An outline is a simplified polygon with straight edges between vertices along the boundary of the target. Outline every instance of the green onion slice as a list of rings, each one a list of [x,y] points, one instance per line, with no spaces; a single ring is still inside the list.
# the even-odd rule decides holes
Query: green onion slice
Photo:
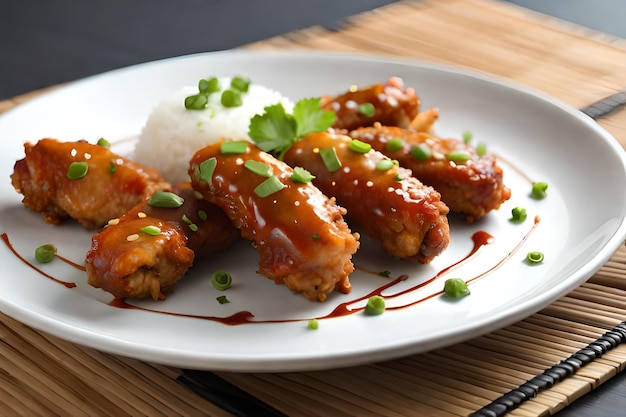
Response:
[[[197,214],[199,218],[203,221],[206,221],[208,218],[208,214],[203,210],[198,210]]]
[[[35,249],[35,260],[40,263],[47,263],[51,262],[54,258],[56,254],[56,249],[55,245],[51,244],[47,244],[40,246]]]
[[[191,110],[201,110],[205,108],[208,102],[208,96],[205,94],[195,94],[197,95],[192,95],[185,98],[184,105],[186,109]]]
[[[221,99],[221,104],[225,107],[230,108],[234,107],[238,107],[242,105],[241,93],[235,90],[227,89],[222,92]]]
[[[524,222],[527,218],[527,212],[525,208],[520,207],[516,207],[511,210],[511,214],[512,216],[509,221],[516,222],[520,222],[518,223]]]
[[[245,141],[223,141],[220,146],[220,154],[244,154],[248,147],[249,142]]]
[[[181,207],[184,203],[184,199],[176,194],[171,192],[160,191],[156,191],[148,201],[148,205],[155,207],[164,208],[176,208]]]
[[[364,103],[359,105],[359,112],[364,115],[368,117],[370,117],[374,116],[375,112],[375,106],[371,103]]]
[[[231,87],[241,92],[248,92],[250,81],[249,79],[241,76],[235,76],[231,81]]]
[[[465,150],[460,149],[451,152],[447,155],[447,159],[454,162],[459,163],[463,163],[471,159],[471,157],[470,153]]]
[[[310,330],[317,330],[319,327],[319,323],[317,319],[310,319],[307,324],[307,329]]]
[[[537,264],[543,262],[544,258],[544,254],[542,252],[534,251],[533,252],[529,252],[526,257],[526,261],[531,264]]]
[[[223,295],[221,296],[216,297],[216,301],[217,300],[219,304],[225,304],[230,303],[226,296]]]
[[[211,278],[211,282],[212,286],[218,290],[223,291],[229,288],[232,284],[232,277],[230,273],[225,270],[217,270],[212,274]]]
[[[365,313],[369,315],[378,315],[382,314],[385,310],[385,301],[383,297],[379,296],[371,296],[367,301],[365,309]]]
[[[214,172],[217,165],[217,160],[214,156],[202,162],[199,166],[199,170],[200,178],[208,183],[212,188],[212,181]]]
[[[73,180],[83,178],[87,173],[89,168],[87,162],[72,162],[68,168],[67,174],[67,178]]]
[[[445,281],[444,286],[444,291],[445,295],[451,298],[455,299],[459,299],[466,296],[470,294],[470,292],[466,282],[459,278],[450,278]]]
[[[362,154],[369,152],[372,148],[373,147],[369,144],[356,139],[354,139],[349,142],[348,148],[352,151],[359,153],[364,153]]]
[[[342,165],[338,157],[334,148],[330,147],[331,148],[321,148],[319,151],[321,157],[326,167],[330,172],[334,172],[340,169]]]
[[[268,177],[272,176],[272,167],[265,163],[259,161],[253,160],[245,160],[244,167],[256,174],[264,177]]]
[[[110,142],[106,139],[102,137],[100,138],[99,138],[96,144],[103,147],[108,148],[110,147]]]
[[[416,159],[424,161],[430,159],[432,155],[432,151],[429,146],[429,145],[425,143],[422,143],[411,147],[410,153]]]
[[[476,151],[477,155],[482,157],[483,156],[487,153],[487,148],[486,144],[482,143],[479,143],[476,147]]]
[[[379,171],[386,171],[394,167],[395,165],[393,160],[385,159],[384,159],[377,162],[375,168]]]
[[[402,149],[404,145],[403,141],[399,138],[392,138],[392,139],[388,141],[386,145],[386,149],[391,152],[395,152]]]
[[[292,174],[290,177],[291,180],[295,182],[302,183],[306,183],[311,182],[314,178],[315,180],[315,176],[313,175],[307,170],[301,167],[294,167]]]
[[[259,197],[264,198],[281,190],[287,186],[281,182],[274,174],[260,184],[254,189],[254,193]]]
[[[542,199],[546,197],[546,193],[548,186],[549,185],[545,182],[534,182],[532,186],[531,192],[531,196],[536,199]]]
[[[140,228],[140,231],[149,235],[155,236],[159,234],[160,234],[161,230],[156,226],[151,225]]]
[[[218,92],[221,88],[219,80],[215,77],[212,77],[208,79],[203,79],[199,80],[198,85],[199,92],[203,94],[208,94]]]
[[[465,144],[469,144],[472,140],[473,136],[472,132],[468,130],[467,130],[462,133],[462,138]]]
[[[112,161],[110,161],[109,166],[109,173],[111,174],[115,173],[116,169],[116,166],[114,162]]]

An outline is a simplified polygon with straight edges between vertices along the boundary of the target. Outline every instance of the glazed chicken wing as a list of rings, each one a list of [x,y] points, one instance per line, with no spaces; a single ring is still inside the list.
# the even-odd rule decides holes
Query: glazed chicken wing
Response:
[[[157,191],[152,198],[140,203],[121,218],[112,220],[106,227],[92,237],[92,245],[86,255],[85,264],[89,284],[97,288],[101,288],[119,298],[140,298],[151,297],[155,300],[163,300],[165,296],[184,275],[197,257],[224,249],[232,244],[239,236],[239,232],[219,208],[196,196],[189,183],[177,186],[170,192]]]
[[[243,144],[245,149],[234,153],[222,152],[222,144],[228,142],[218,142],[200,150],[191,158],[189,171],[193,186],[198,191],[209,201],[221,207],[245,238],[252,240],[260,255],[258,272],[311,300],[324,301],[333,290],[345,293],[350,291],[349,275],[354,269],[351,258],[358,248],[358,236],[352,233],[343,219],[344,209],[338,206],[310,182],[302,183],[291,179],[293,171],[290,167],[252,144]]]
[[[476,151],[460,139],[446,139],[438,138],[428,133],[377,124],[371,127],[360,128],[350,132],[351,137],[370,144],[375,149],[398,161],[403,166],[411,170],[414,176],[424,183],[431,186],[441,193],[442,199],[452,211],[465,214],[468,221],[473,221],[481,218],[491,211],[499,208],[501,204],[510,198],[510,189],[503,184],[503,171],[495,156],[489,154],[482,156],[477,155]]]
[[[323,109],[332,111],[338,116],[333,128],[350,130],[365,126],[370,126],[377,122],[389,126],[398,126],[408,128],[418,114],[420,102],[413,88],[405,88],[402,79],[392,76],[386,83],[376,84],[362,89],[354,88],[334,98],[328,97],[323,99]]]
[[[23,195],[23,204],[30,209],[43,214],[46,222],[56,224],[60,223],[67,218],[73,218],[88,230],[102,227],[109,219],[121,216],[156,190],[170,186],[157,171],[145,168],[127,159],[113,153],[106,147],[87,143],[86,141],[68,142],[61,142],[55,139],[40,139],[36,144],[25,143],[25,158],[16,161],[11,179],[13,187]]]
[[[431,187],[425,186],[411,175],[410,171],[395,165],[391,159],[374,150],[361,147],[348,136],[327,132],[310,134],[294,144],[284,155],[284,161],[293,166],[301,166],[315,175],[314,183],[327,195],[336,197],[338,204],[347,209],[346,219],[350,225],[358,228],[375,240],[379,240],[387,251],[396,257],[416,260],[422,263],[429,263],[447,247],[449,242],[449,227],[447,219],[448,208],[440,199],[440,194]],[[330,152],[335,154],[340,165],[330,169],[322,157],[322,152]]]

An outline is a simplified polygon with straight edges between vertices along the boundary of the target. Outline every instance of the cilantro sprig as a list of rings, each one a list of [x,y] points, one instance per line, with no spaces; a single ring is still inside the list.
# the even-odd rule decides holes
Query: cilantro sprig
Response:
[[[294,105],[293,114],[287,113],[281,103],[265,107],[263,114],[257,114],[251,119],[249,127],[249,136],[263,151],[274,154],[281,160],[285,153],[296,141],[311,133],[323,131],[332,126],[337,117],[334,112],[321,109],[321,98],[306,98],[300,100]]]

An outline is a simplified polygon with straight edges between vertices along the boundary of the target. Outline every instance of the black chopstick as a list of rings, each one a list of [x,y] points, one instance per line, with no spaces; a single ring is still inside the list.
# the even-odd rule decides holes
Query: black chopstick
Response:
[[[616,93],[610,95],[595,102],[588,106],[582,108],[579,110],[594,119],[595,119],[606,115],[626,104],[626,88]]]
[[[286,415],[215,374],[211,372],[207,371],[183,370],[183,373],[177,377],[177,380],[188,387],[196,393],[219,407],[237,417],[246,417],[250,416],[261,417],[288,417]]]
[[[624,321],[566,359],[545,370],[542,374],[535,376],[518,387],[508,392],[467,417],[502,417],[525,401],[536,396],[540,392],[576,373],[578,369],[590,363],[626,340],[626,321]]]

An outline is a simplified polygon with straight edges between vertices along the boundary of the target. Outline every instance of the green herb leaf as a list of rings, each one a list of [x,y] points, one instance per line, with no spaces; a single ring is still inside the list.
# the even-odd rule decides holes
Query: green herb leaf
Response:
[[[294,107],[293,114],[288,114],[281,103],[265,107],[263,115],[256,114],[251,120],[248,133],[250,137],[263,151],[272,153],[281,158],[291,145],[301,138],[311,133],[324,131],[335,122],[336,116],[334,112],[321,109],[321,98],[307,98],[298,101]]]
[[[249,136],[264,152],[276,152],[280,153],[289,148],[296,139],[296,121],[293,116],[286,113],[282,103],[277,104],[265,107],[263,115],[256,114],[251,120],[249,127]]]
[[[294,107],[293,116],[296,121],[296,134],[297,138],[301,138],[311,133],[324,131],[336,121],[336,115],[333,111],[322,110],[320,98],[306,98],[298,101]]]

